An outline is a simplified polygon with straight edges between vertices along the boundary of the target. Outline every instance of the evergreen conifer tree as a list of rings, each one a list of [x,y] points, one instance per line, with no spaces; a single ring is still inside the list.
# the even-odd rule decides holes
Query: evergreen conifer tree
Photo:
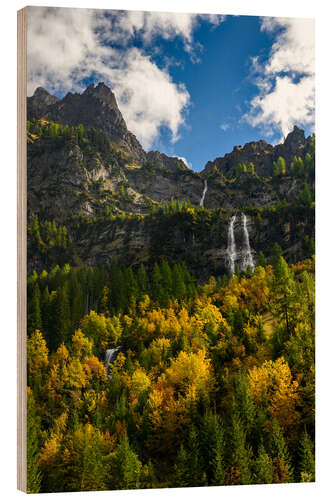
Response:
[[[37,280],[33,286],[33,290],[31,298],[29,298],[28,303],[28,315],[27,319],[28,327],[28,332],[31,333],[36,330],[42,330],[42,320],[40,300],[41,299],[39,286]]]
[[[254,468],[254,483],[259,484],[269,484],[273,483],[274,475],[273,469],[271,463],[269,456],[265,450],[264,446],[261,444],[258,451],[258,455],[255,461]]]
[[[188,439],[188,444],[187,448],[188,452],[188,480],[190,486],[198,486],[202,485],[202,474],[200,460],[200,451],[198,433],[194,425],[192,425],[189,432]]]
[[[184,281],[184,278],[181,266],[179,264],[175,264],[173,267],[172,273],[173,287],[173,294],[175,298],[179,299],[183,298],[186,294],[186,289]]]
[[[36,404],[33,396],[30,392],[27,399],[27,493],[39,493],[41,486],[41,472],[38,466],[38,457],[39,447],[38,438],[39,420],[36,414]]]
[[[260,251],[259,254],[258,259],[256,264],[257,266],[266,267],[268,262],[264,255],[262,251]]]
[[[117,489],[121,490],[126,489],[134,489],[140,487],[140,480],[142,465],[136,453],[132,450],[126,433],[115,450],[111,458],[109,481],[108,487],[112,489]]]
[[[159,304],[163,300],[164,296],[164,292],[162,282],[162,277],[158,263],[155,263],[154,266],[152,276],[152,294],[153,300]]]
[[[232,484],[241,484],[246,485],[252,483],[251,466],[251,456],[252,452],[246,441],[246,435],[243,424],[237,412],[233,411],[231,419],[231,454],[230,459]]]
[[[174,467],[174,473],[173,486],[177,487],[181,487],[192,486],[188,482],[188,469],[187,465],[188,461],[188,457],[185,448],[181,443],[177,456]]]
[[[148,292],[148,279],[147,275],[146,270],[143,264],[141,262],[137,275],[137,279],[140,292],[141,296],[142,296]]]
[[[291,459],[288,448],[285,441],[282,431],[277,421],[274,419],[271,437],[271,455],[273,459],[273,463],[275,471],[274,478],[274,482],[283,483],[292,482],[293,478],[293,471],[291,463]]]
[[[314,447],[312,442],[309,436],[305,430],[302,436],[300,443],[300,450],[299,473],[299,478],[301,482],[311,482],[315,481],[315,461],[313,449]]]

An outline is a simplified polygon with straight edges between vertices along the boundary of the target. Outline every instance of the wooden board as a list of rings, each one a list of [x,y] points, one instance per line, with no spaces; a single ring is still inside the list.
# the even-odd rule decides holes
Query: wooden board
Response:
[[[27,161],[26,130],[27,112],[26,108],[27,86],[27,59],[26,55],[27,49],[26,9],[18,10],[17,21],[17,144],[17,228],[18,232],[17,247],[17,359],[17,477],[17,488],[23,491],[27,491],[26,423],[26,407],[27,403],[26,394],[27,379],[26,372],[26,322],[27,300],[26,292],[27,280],[27,241],[26,234],[27,226],[26,222],[27,212]]]

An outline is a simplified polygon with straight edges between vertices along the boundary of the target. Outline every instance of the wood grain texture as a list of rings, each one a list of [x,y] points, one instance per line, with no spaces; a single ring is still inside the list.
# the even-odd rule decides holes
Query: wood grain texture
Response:
[[[27,87],[26,83],[27,65],[27,41],[26,18],[26,8],[17,12],[17,229],[18,233],[17,242],[17,359],[17,381],[18,385],[17,392],[17,488],[23,491],[27,490],[26,420],[27,408],[26,388],[27,384],[26,349],[27,298],[27,225],[26,221],[27,213],[27,164],[26,129],[27,113],[26,109]]]

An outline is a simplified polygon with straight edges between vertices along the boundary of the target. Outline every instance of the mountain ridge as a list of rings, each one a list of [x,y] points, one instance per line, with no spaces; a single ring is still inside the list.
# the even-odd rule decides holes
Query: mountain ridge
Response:
[[[208,161],[203,170],[203,174],[206,175],[212,172],[215,166],[223,174],[229,174],[235,171],[239,163],[254,164],[259,175],[266,176],[272,175],[272,168],[273,162],[277,161],[280,156],[284,158],[287,163],[291,162],[295,156],[299,156],[303,157],[310,151],[311,136],[306,138],[303,130],[295,125],[293,130],[288,134],[283,143],[274,146],[263,140],[247,142],[242,146],[234,146],[233,151],[224,155],[223,157],[218,157],[212,161]]]
[[[111,141],[129,153],[133,160],[141,162],[156,160],[159,153],[158,163],[163,166],[178,162],[187,167],[181,158],[171,157],[158,151],[144,151],[140,143],[133,133],[128,130],[126,123],[118,106],[116,96],[108,86],[101,82],[96,85],[91,83],[81,94],[69,92],[61,99],[52,95],[42,87],[38,87],[32,97],[28,97],[27,101],[28,109],[28,120],[45,118],[65,125],[74,126],[81,124],[87,128],[95,128],[107,133]],[[290,163],[295,155],[304,156],[309,150],[311,136],[305,138],[304,131],[295,125],[293,130],[288,134],[283,143],[273,146],[263,140],[247,142],[243,146],[235,145],[232,151],[207,162],[199,174],[206,178],[215,167],[223,174],[233,173],[239,163],[255,163],[259,175],[268,176],[272,174],[272,165],[281,155]]]
[[[282,145],[272,146],[262,140],[234,147],[233,151],[211,162],[199,173],[188,168],[182,160],[156,151],[145,152],[133,134],[128,130],[113,93],[105,84],[90,85],[82,94],[68,93],[62,100],[55,97],[40,87],[28,101],[28,155],[28,224],[32,231],[36,217],[46,229],[51,222],[71,236],[73,245],[70,259],[67,246],[63,258],[72,263],[94,265],[109,265],[114,258],[127,265],[150,264],[160,258],[185,261],[191,270],[198,275],[204,270],[203,278],[228,272],[227,237],[229,220],[233,213],[247,213],[249,237],[254,254],[258,256],[261,251],[270,257],[274,243],[278,243],[289,261],[295,262],[312,253],[314,233],[314,139],[304,137],[304,132],[296,126]],[[34,245],[29,239],[29,270],[50,267],[55,260],[53,246]]]

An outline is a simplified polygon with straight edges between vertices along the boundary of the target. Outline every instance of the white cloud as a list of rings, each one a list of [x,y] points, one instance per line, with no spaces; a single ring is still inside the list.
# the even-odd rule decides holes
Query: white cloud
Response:
[[[95,17],[92,10],[80,9],[68,9],[28,7],[28,33],[27,37],[28,47],[28,95],[30,95],[38,85],[45,86],[49,91],[70,90],[77,90],[81,88],[79,81],[83,78],[89,76],[94,54],[99,61],[103,47],[99,47],[98,40],[94,32],[95,24]]]
[[[177,156],[175,157],[183,161],[185,165],[189,168],[192,168],[192,163],[188,161],[185,157]]]
[[[184,85],[173,83],[168,73],[159,69],[156,65],[152,63],[149,57],[144,55],[135,47],[126,52],[126,61],[123,66],[111,68],[105,71],[106,76],[113,84],[113,88],[118,99],[119,105],[129,129],[137,135],[145,147],[149,147],[151,143],[158,135],[160,126],[165,126],[171,131],[173,143],[177,140],[179,127],[184,123],[184,111],[189,103],[190,97]]]
[[[314,21],[309,19],[262,18],[261,30],[274,34],[276,38],[273,44],[267,61],[262,65],[258,57],[253,58],[253,70],[257,75],[256,84],[260,93],[250,102],[251,110],[244,118],[253,126],[263,126],[268,133],[277,130],[284,138],[295,125],[314,127],[315,100],[314,27]]]
[[[184,13],[151,12],[129,11],[115,11],[117,15],[111,17],[112,29],[107,31],[106,39],[127,44],[129,38],[140,37],[144,43],[149,44],[153,41],[154,37],[159,36],[167,40],[179,37],[183,40],[185,49],[190,52],[193,50],[193,34],[202,19],[214,26],[216,26],[225,20],[225,16],[209,14],[205,15],[198,14]]]
[[[227,123],[221,123],[220,125],[220,129],[224,131],[224,132],[228,130],[229,128],[229,124]]]
[[[85,86],[81,80],[93,77],[94,81],[103,81],[113,88],[128,127],[138,138],[146,149],[158,138],[161,127],[166,127],[170,130],[173,143],[178,139],[180,126],[184,123],[186,110],[190,102],[190,96],[184,84],[174,83],[166,67],[160,68],[152,61],[147,48],[156,35],[168,40],[178,37],[182,40],[186,51],[192,53],[195,47],[193,33],[202,16],[189,14],[177,14],[122,11],[109,11],[86,9],[28,7],[28,95],[31,95],[37,86],[42,86],[51,92],[82,91]],[[223,22],[223,16],[206,16],[205,20],[213,25]],[[132,42],[135,37],[140,38],[144,47],[140,49],[134,47]]]

